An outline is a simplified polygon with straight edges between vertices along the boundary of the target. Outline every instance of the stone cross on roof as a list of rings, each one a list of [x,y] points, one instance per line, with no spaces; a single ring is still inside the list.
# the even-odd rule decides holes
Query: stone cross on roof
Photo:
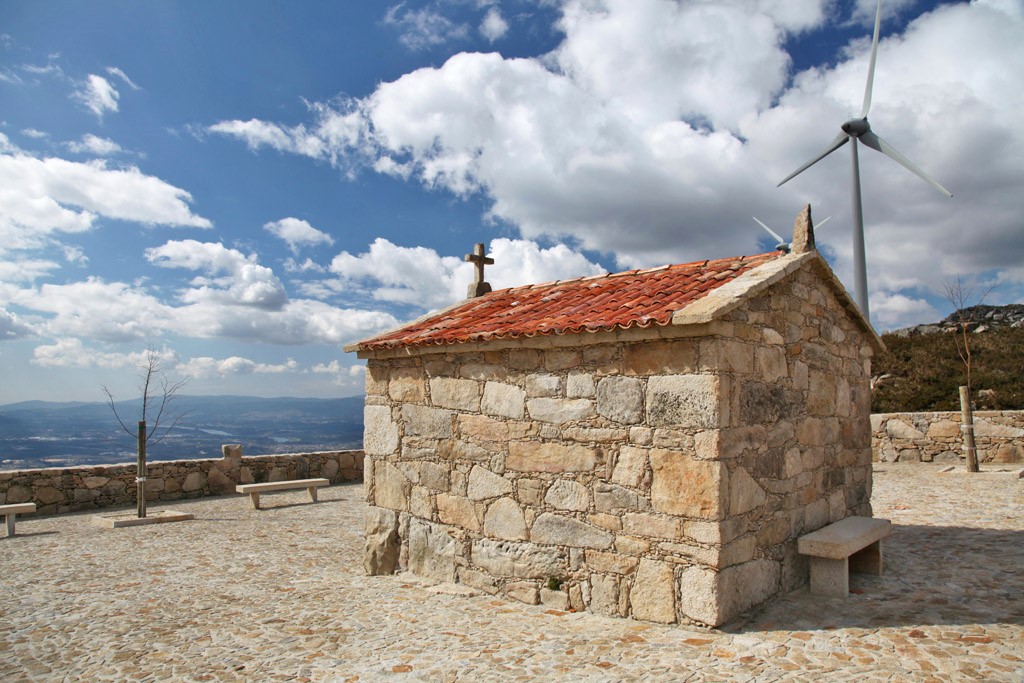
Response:
[[[477,297],[492,291],[491,285],[484,280],[484,269],[485,265],[494,264],[494,259],[485,256],[485,245],[482,243],[476,243],[473,254],[466,254],[464,258],[466,262],[472,262],[476,267],[475,281],[468,286],[467,293],[467,298],[472,298]]]

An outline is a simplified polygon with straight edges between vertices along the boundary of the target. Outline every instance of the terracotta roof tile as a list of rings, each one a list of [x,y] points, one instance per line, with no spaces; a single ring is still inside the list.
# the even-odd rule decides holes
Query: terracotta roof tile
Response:
[[[746,271],[783,255],[778,251],[758,255],[697,262],[498,290],[413,322],[398,329],[358,343],[355,347],[364,351],[414,346],[453,344],[547,334],[562,334],[670,324],[673,314]]]

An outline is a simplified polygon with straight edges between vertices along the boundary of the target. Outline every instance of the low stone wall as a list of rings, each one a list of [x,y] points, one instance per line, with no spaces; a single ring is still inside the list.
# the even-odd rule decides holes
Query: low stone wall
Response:
[[[334,483],[362,480],[363,451],[335,451],[311,453],[243,456],[241,445],[223,447],[224,458],[214,459],[156,461],[147,463],[146,500],[164,501],[234,493],[235,484],[325,477]],[[130,506],[136,503],[136,464],[126,464],[0,471],[0,504],[34,502],[39,513],[48,514],[109,507]]]
[[[871,415],[873,460],[877,462],[943,462],[956,463],[965,462],[959,412],[926,412],[877,414]],[[1024,463],[1024,411],[979,411],[974,413],[974,430],[979,463]]]

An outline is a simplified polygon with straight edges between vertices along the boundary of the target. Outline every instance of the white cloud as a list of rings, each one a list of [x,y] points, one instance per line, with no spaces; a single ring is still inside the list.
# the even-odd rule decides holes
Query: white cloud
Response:
[[[913,298],[900,294],[891,294],[884,292],[874,292],[871,301],[871,310],[881,329],[890,329],[924,323],[935,322],[943,316],[929,303],[925,300],[920,298]]]
[[[253,306],[270,310],[280,310],[287,301],[287,295],[283,285],[270,268],[257,264],[256,254],[244,255],[235,249],[229,249],[218,243],[205,243],[194,240],[168,241],[160,247],[150,248],[145,251],[145,257],[156,266],[167,268],[180,268],[202,271],[213,277],[194,279],[192,287],[181,290],[181,300],[187,303],[211,303]]]
[[[333,244],[333,237],[315,228],[306,221],[291,217],[287,217],[280,220],[266,223],[264,229],[285,241],[288,245],[293,254],[297,254],[300,247],[304,245]]]
[[[438,68],[423,68],[379,86],[370,96],[338,106],[312,105],[315,117],[310,127],[248,121],[248,128],[274,127],[283,133],[274,148],[332,162],[346,170],[370,168],[460,196],[480,194],[490,202],[489,216],[515,225],[524,239],[569,240],[586,249],[614,254],[619,266],[648,265],[751,252],[760,236],[751,213],[776,226],[788,225],[802,204],[812,202],[818,215],[837,215],[822,241],[835,252],[838,275],[851,282],[850,207],[848,147],[780,189],[774,184],[833,138],[840,123],[860,109],[870,45],[868,34],[853,40],[837,62],[790,75],[786,40],[821,26],[831,5],[819,0],[682,3],[659,0],[567,0],[560,24],[566,39],[544,59],[505,59],[496,54],[457,54]],[[957,194],[949,201],[890,160],[867,149],[861,154],[870,278],[884,311],[890,295],[936,290],[946,275],[1010,269],[1024,260],[1016,191],[1024,182],[1024,132],[1018,124],[1024,101],[1024,11],[1020,2],[983,0],[943,5],[912,20],[901,35],[884,36],[879,48],[871,121],[875,131]],[[383,270],[376,287],[365,286],[378,300],[422,303],[459,295],[452,267],[439,260],[399,278]],[[347,279],[366,277],[371,258],[341,254],[335,266]],[[272,144],[237,131],[232,134],[254,146]],[[970,227],[970,249],[960,249],[966,225]]]
[[[178,373],[197,379],[204,379],[237,375],[270,374],[278,374],[297,371],[298,363],[293,359],[289,359],[283,364],[267,364],[259,363],[243,357],[233,356],[220,360],[210,357],[194,357],[177,365],[175,369]]]
[[[33,259],[19,259],[14,261],[8,261],[0,260],[0,281],[9,282],[30,282],[40,278],[48,276],[51,272],[60,268],[60,264],[53,261]]]
[[[40,333],[55,337],[71,337],[116,342],[150,339],[172,326],[175,311],[140,288],[133,288],[123,283],[109,283],[97,278],[90,278],[85,281],[67,284],[43,284],[39,288],[18,290],[11,300],[26,309],[50,316],[37,324]]]
[[[190,194],[155,177],[143,174],[137,167],[110,168],[105,161],[73,162],[58,158],[39,159],[25,154],[0,154],[0,256],[9,251],[41,248],[50,243],[56,233],[75,233],[90,230],[99,216],[151,225],[165,225],[210,228],[210,220],[192,213],[189,204],[192,198]]]
[[[507,33],[509,26],[507,22],[502,15],[499,8],[495,7],[490,7],[480,25],[479,29],[481,34],[492,43],[500,39]]]
[[[48,133],[31,128],[28,128],[21,131],[24,136],[36,139],[44,139],[48,137]]]
[[[119,93],[107,79],[95,74],[90,74],[84,82],[80,83],[78,88],[72,94],[72,98],[77,100],[102,120],[104,114],[108,112],[118,112],[118,105]]]
[[[32,363],[40,366],[49,367],[104,368],[110,369],[139,368],[147,365],[149,350],[144,350],[130,353],[106,352],[96,348],[88,348],[78,337],[59,338],[54,344],[35,347]],[[162,363],[174,362],[175,354],[166,347],[154,350],[156,359]]]
[[[120,79],[134,90],[140,90],[141,88],[135,83],[120,69],[116,67],[107,67],[106,69],[107,73]]]
[[[124,150],[115,142],[109,139],[103,138],[90,134],[86,134],[78,141],[73,141],[66,143],[67,148],[72,152],[77,153],[85,153],[100,156],[108,156],[120,153]]]
[[[33,334],[31,327],[20,321],[17,315],[0,307],[0,340],[11,340],[29,336]],[[1,275],[0,279],[4,279]]]
[[[475,277],[474,266],[455,256],[441,256],[436,251],[423,247],[400,247],[383,238],[376,238],[368,252],[358,255],[342,252],[333,259],[329,270],[339,276],[337,281],[325,284],[339,291],[361,292],[379,301],[404,304],[427,310],[446,306],[465,298],[467,289]],[[489,253],[495,260],[495,264],[485,268],[485,278],[495,289],[603,273],[602,267],[587,260],[585,256],[562,245],[544,249],[532,242],[502,238],[492,241]]]
[[[383,23],[397,27],[400,32],[399,40],[408,48],[414,50],[421,50],[466,38],[469,32],[468,24],[454,22],[442,15],[438,10],[426,7],[418,9],[406,9],[404,2],[387,9]]]

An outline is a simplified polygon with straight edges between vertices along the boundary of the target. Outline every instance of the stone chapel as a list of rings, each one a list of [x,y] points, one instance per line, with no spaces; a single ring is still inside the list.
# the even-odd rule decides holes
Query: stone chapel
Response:
[[[808,561],[797,553],[796,537],[851,515],[871,516],[870,360],[884,345],[815,247],[809,206],[797,217],[791,249],[491,291],[482,278],[486,259],[482,245],[466,259],[476,261],[478,277],[468,300],[347,348],[367,360],[364,451],[367,502],[365,568],[372,575],[402,571],[525,602],[662,623],[723,624],[750,607],[808,582]]]

